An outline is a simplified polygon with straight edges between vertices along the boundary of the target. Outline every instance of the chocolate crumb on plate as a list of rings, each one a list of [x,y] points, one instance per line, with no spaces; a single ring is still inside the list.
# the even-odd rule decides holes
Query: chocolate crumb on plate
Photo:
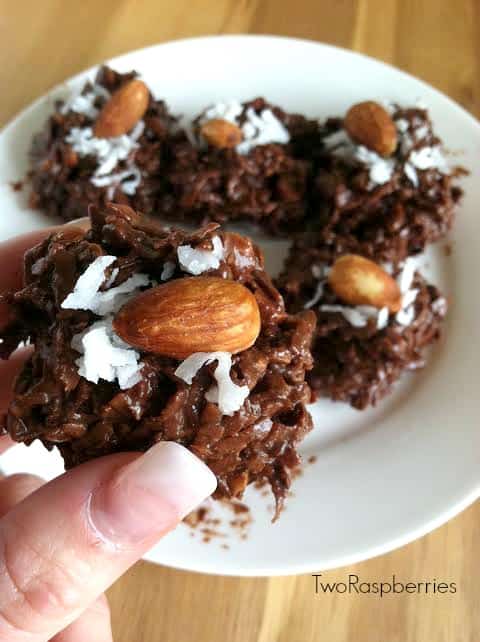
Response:
[[[11,181],[10,184],[13,190],[13,191],[17,192],[22,191],[22,190],[24,186],[24,181],[20,180],[16,181]]]

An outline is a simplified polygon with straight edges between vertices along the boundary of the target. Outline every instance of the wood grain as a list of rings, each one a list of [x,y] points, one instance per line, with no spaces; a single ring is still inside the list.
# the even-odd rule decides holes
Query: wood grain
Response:
[[[287,35],[325,41],[378,57],[422,78],[448,94],[472,112],[480,115],[480,3],[476,0],[236,0],[85,0],[75,3],[58,0],[8,3],[3,0],[0,7],[0,47],[2,52],[0,121],[2,125],[22,107],[57,83],[84,68],[125,51],[170,39],[206,34],[248,32]],[[363,581],[388,581],[392,575],[412,581],[440,580],[457,583],[457,593],[442,595],[365,595],[315,594],[314,580],[309,576],[268,579],[245,579],[223,578],[181,572],[140,563],[110,590],[116,642],[226,642],[313,642],[318,640],[356,642],[477,642],[480,636],[479,579],[476,573],[480,551],[480,504],[476,504],[441,529],[398,551],[364,563],[324,574],[324,580],[342,582],[351,573],[359,575]]]

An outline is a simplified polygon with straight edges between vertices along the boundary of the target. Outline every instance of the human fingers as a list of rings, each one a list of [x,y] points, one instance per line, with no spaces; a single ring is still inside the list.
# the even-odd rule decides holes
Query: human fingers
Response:
[[[16,505],[45,483],[42,479],[36,476],[27,474],[16,474],[8,477],[0,477],[0,518],[4,515]]]
[[[61,230],[62,226],[46,228],[15,237],[2,242],[0,242],[0,295],[7,291],[16,290],[22,286],[23,276],[23,260],[25,252],[43,240],[52,233]],[[8,308],[4,303],[0,303],[0,328],[8,319]],[[71,223],[73,227],[77,227],[83,230],[87,228],[89,224],[88,219],[80,219]]]
[[[63,631],[53,638],[53,642],[108,642],[112,642],[111,622],[110,611],[106,597],[103,593],[99,598],[82,613],[77,620],[70,625]],[[0,517],[6,513],[17,504],[45,483],[41,478],[26,474],[16,474],[8,477],[0,478]]]
[[[173,442],[159,442],[143,455],[124,453],[103,458],[80,466],[44,486],[19,504],[0,520],[0,640],[11,642],[43,642],[68,626],[116,579],[161,537],[176,526],[183,517],[214,491],[217,482],[212,472],[188,450]]]
[[[16,290],[22,286],[23,272],[23,260],[25,252],[53,232],[57,231],[62,228],[58,226],[39,230],[4,241],[0,243],[0,294]],[[12,385],[15,378],[25,361],[31,353],[31,349],[25,349],[16,352],[8,361],[0,361],[0,418],[7,411],[12,395]],[[0,328],[4,327],[10,319],[9,306],[0,300]],[[80,219],[72,222],[72,226],[84,230],[89,227],[89,219]],[[0,437],[0,453],[12,444],[10,440]]]
[[[11,439],[10,439],[8,435],[2,435],[4,436],[0,436],[0,455],[13,445],[13,443]]]
[[[106,596],[103,593],[97,600],[82,613],[79,617],[63,631],[54,637],[50,642],[113,642],[110,611]]]

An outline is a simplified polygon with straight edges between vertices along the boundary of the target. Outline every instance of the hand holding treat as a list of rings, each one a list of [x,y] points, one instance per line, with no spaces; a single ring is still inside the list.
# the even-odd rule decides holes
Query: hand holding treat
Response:
[[[52,639],[64,642],[111,641],[109,606],[102,593],[164,535],[171,530],[193,509],[215,490],[216,478],[202,462],[179,444],[161,441],[145,454],[124,453],[93,461],[44,485],[41,479],[28,475],[0,476],[0,639],[18,642],[41,642]],[[0,286],[2,290],[20,288],[24,251],[48,236],[48,230],[2,243],[0,247]],[[13,379],[22,368],[27,368],[32,350],[24,348],[7,361],[0,362],[1,391],[0,412],[6,413],[11,399]],[[84,234],[82,230],[56,228],[55,233],[71,239]],[[13,443],[4,435],[0,440],[0,466],[2,453]],[[6,310],[1,306],[2,326],[8,320]],[[40,392],[37,402],[46,399],[46,391]]]

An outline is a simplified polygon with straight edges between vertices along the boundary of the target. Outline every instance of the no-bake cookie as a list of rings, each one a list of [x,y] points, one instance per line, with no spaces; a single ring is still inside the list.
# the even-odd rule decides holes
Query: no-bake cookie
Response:
[[[49,118],[42,132],[35,136],[31,149],[30,204],[54,217],[69,220],[87,216],[88,204],[103,205],[108,201],[130,204],[145,213],[153,213],[159,194],[163,192],[164,174],[166,170],[169,141],[175,139],[178,127],[163,101],[155,99],[144,82],[133,72],[121,74],[105,66],[100,68],[95,80],[86,84],[80,93],[72,93],[67,99],[56,101],[54,112]]]
[[[308,191],[312,170],[309,151],[318,144],[319,127],[317,120],[310,120],[301,115],[289,113],[261,98],[243,103],[235,101],[219,102],[206,109],[185,132],[190,132],[188,138],[177,140],[171,147],[172,157],[168,172],[168,179],[170,190],[159,203],[159,212],[170,218],[198,222],[214,221],[222,223],[240,220],[255,223],[270,234],[291,234],[301,229],[308,212]]]
[[[7,429],[14,440],[29,443],[39,438],[47,448],[58,447],[68,467],[108,453],[130,450],[145,450],[158,440],[173,440],[186,446],[207,463],[219,479],[216,497],[240,497],[248,484],[260,480],[270,482],[279,512],[290,483],[290,472],[300,463],[295,447],[313,425],[305,406],[312,396],[304,375],[312,366],[310,346],[316,320],[313,311],[287,315],[282,298],[264,271],[262,252],[246,238],[220,231],[214,223],[193,234],[165,229],[144,219],[124,204],[91,208],[92,227],[88,234],[74,227],[57,232],[25,254],[25,287],[7,297],[16,318],[3,333],[0,351],[7,358],[21,340],[34,343],[34,352],[19,375],[7,419]]]
[[[367,256],[375,260],[396,262],[423,251],[427,245],[444,237],[451,227],[462,192],[457,179],[465,171],[449,162],[441,141],[434,131],[427,110],[421,107],[404,108],[391,104],[384,106],[376,102],[368,101],[351,107],[344,118],[330,118],[323,124],[321,134],[322,144],[316,152],[316,172],[310,197],[311,211],[306,244],[315,247],[327,246],[336,255],[352,252]]]
[[[335,259],[328,248],[298,252],[294,249],[291,253],[283,273],[278,280],[279,288],[284,294],[288,309],[293,312],[309,309],[316,311],[317,327],[313,347],[314,367],[307,375],[316,397],[324,397],[346,402],[359,409],[375,404],[390,391],[393,385],[404,372],[418,369],[425,364],[425,349],[439,338],[443,320],[447,311],[447,302],[436,287],[428,283],[416,269],[414,259],[409,258],[398,266],[381,265],[358,255],[347,254]]]

